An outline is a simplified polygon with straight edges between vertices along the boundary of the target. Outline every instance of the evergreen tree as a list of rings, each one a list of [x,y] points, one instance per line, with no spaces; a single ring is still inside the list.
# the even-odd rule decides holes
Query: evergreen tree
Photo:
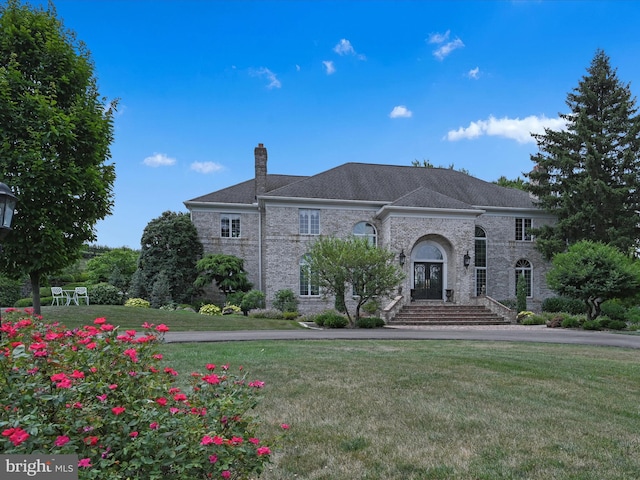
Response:
[[[568,94],[566,102],[571,112],[559,115],[568,122],[566,131],[545,130],[544,134],[534,135],[538,144],[539,152],[531,157],[536,166],[527,176],[531,179],[526,188],[536,196],[540,207],[556,216],[558,220],[555,225],[542,227],[536,231],[538,248],[549,259],[570,245],[584,239],[590,239],[612,245],[626,253],[634,252],[638,246],[640,219],[640,173],[639,169],[640,137],[640,119],[628,84],[624,84],[618,79],[616,70],[611,68],[609,58],[603,51],[598,50],[587,72],[572,93]]]
[[[198,237],[197,231],[188,214],[166,211],[159,217],[153,220],[145,227],[141,241],[141,250],[138,262],[138,273],[131,279],[131,295],[149,299],[152,293],[152,289],[158,275],[162,272],[168,277],[171,298],[178,303],[189,303],[197,290],[193,284],[197,276],[196,264],[203,254],[203,247]]]

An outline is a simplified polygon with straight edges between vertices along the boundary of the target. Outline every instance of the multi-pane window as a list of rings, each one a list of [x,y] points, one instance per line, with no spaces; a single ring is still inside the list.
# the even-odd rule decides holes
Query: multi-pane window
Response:
[[[367,238],[372,245],[377,246],[377,235],[375,227],[371,224],[367,222],[360,222],[355,225],[353,231],[353,235],[358,237]]]
[[[319,287],[318,276],[312,272],[310,267],[306,258],[302,256],[299,266],[300,277],[299,288],[299,292],[300,296],[319,296]]]
[[[476,294],[477,296],[486,294],[487,277],[487,240],[485,231],[480,227],[475,226],[475,246],[474,257],[476,288]]]
[[[515,237],[516,241],[532,241],[531,229],[532,225],[532,220],[529,218],[516,218],[515,225]]]
[[[516,296],[517,294],[517,287],[518,279],[522,276],[524,277],[526,284],[527,297],[532,297],[532,268],[531,263],[525,259],[521,259],[516,262],[515,270],[515,274]]]
[[[320,211],[313,209],[299,209],[299,233],[303,235],[320,235]]]
[[[236,214],[221,214],[221,237],[228,238],[236,238],[240,237],[240,215]]]

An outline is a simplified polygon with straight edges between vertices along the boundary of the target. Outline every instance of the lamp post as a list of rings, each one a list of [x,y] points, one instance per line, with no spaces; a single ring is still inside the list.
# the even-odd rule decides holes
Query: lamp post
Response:
[[[7,185],[0,182],[0,241],[4,239],[11,230],[11,225],[16,204],[17,198],[11,191]],[[2,324],[1,309],[1,302],[0,305],[0,328]],[[1,250],[1,244],[0,246],[0,252]]]

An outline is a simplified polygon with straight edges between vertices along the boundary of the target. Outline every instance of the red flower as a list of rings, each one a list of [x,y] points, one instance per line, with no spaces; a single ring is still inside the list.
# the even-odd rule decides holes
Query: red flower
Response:
[[[269,448],[269,447],[264,446],[266,447],[259,447],[257,450],[257,452],[258,456],[267,455],[269,455],[271,452]]]
[[[119,415],[123,413],[126,409],[123,407],[114,407],[113,406],[112,411],[115,415]]]
[[[71,375],[72,378],[78,379],[85,378],[85,374],[83,372],[76,370],[74,370],[74,371]]]
[[[78,463],[78,467],[90,467],[92,466],[90,458],[82,458],[84,459],[80,459]]]
[[[221,382],[220,381],[219,377],[215,374],[209,374],[211,375],[203,376],[202,379],[203,380],[210,384],[218,384]]]
[[[105,323],[106,322],[106,318],[102,318],[102,317],[100,318],[96,318],[93,323],[97,325],[101,325]]]
[[[8,437],[9,441],[10,441],[16,446],[17,446],[24,442],[28,439],[30,435],[24,430],[18,427],[16,428],[11,428],[3,431],[1,435]]]
[[[217,365],[213,364],[209,363],[210,364],[206,364],[206,369],[211,371],[214,370],[215,370],[216,366]]]
[[[70,441],[70,438],[67,436],[58,436],[54,442],[56,446],[60,446],[59,447],[64,445]]]
[[[87,436],[89,437],[85,437],[84,442],[87,445],[93,446],[97,445],[99,438],[96,436]]]
[[[160,405],[165,406],[167,403],[167,399],[164,397],[158,397],[160,398],[156,399],[156,403],[158,403]]]
[[[135,438],[137,437],[139,433],[136,431],[134,431],[129,434],[129,435],[131,438]]]
[[[165,324],[161,324],[156,327],[156,331],[163,333],[164,332],[168,332],[169,330],[169,326],[168,328]]]

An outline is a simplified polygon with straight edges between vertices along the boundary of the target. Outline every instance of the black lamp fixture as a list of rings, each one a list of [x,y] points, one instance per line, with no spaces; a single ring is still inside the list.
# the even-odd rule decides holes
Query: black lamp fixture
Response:
[[[463,264],[465,268],[468,268],[470,264],[471,260],[471,258],[468,251],[467,252],[463,258]]]
[[[11,191],[7,185],[3,183],[0,183],[0,240],[4,239],[11,230],[11,225],[16,204],[17,198]]]
[[[400,254],[399,255],[399,262],[400,266],[404,266],[406,259],[406,255],[404,254],[404,250],[401,250]]]
[[[16,204],[17,198],[11,191],[7,185],[0,182],[0,240],[4,239],[11,230],[11,225]],[[0,309],[0,328],[2,324],[1,309]],[[1,251],[1,244],[0,249]]]

